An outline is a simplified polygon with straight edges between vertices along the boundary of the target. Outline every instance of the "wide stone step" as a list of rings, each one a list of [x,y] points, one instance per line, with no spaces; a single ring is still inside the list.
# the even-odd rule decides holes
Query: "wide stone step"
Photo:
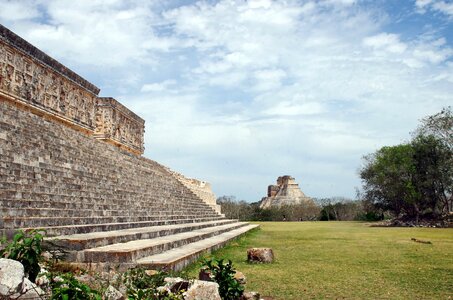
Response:
[[[193,231],[180,233],[167,236],[150,239],[136,240],[128,242],[88,249],[77,253],[77,260],[81,262],[90,263],[98,263],[102,262],[115,263],[125,263],[132,262],[144,257],[156,254],[191,243],[195,242],[215,236],[247,225],[249,223],[241,222],[234,222],[234,223],[194,230]]]
[[[36,193],[26,195],[25,198],[22,192],[22,198],[15,199],[17,192],[4,191],[0,191],[0,207],[9,208],[44,208],[67,209],[117,210],[124,210],[125,207],[129,208],[136,208],[141,210],[152,209],[172,208],[176,207],[180,210],[182,208],[188,210],[200,209],[201,210],[208,210],[211,208],[204,204],[179,201],[167,201],[164,203],[157,201],[153,201],[156,199],[149,199],[142,201],[129,202],[124,200],[110,200],[103,198],[99,199],[93,198],[83,198],[71,196],[67,196],[47,194],[40,194]]]
[[[157,215],[182,216],[187,215],[187,213],[175,208],[150,208],[144,207],[140,209],[133,207],[129,209],[116,210],[106,209],[102,210],[92,209],[69,209],[47,208],[29,208],[25,206],[20,208],[0,207],[0,211],[2,212],[2,216],[15,217],[25,217],[29,216],[40,217],[71,217],[86,218],[109,217],[153,217]],[[196,211],[200,214],[206,213],[208,214],[212,213],[211,211],[198,209],[187,209],[190,211]]]
[[[79,234],[56,236],[45,240],[48,242],[69,251],[75,250],[79,251],[85,249],[99,247],[119,243],[123,243],[135,240],[148,239],[170,235],[204,228],[229,224],[236,222],[236,220],[225,219],[223,220],[218,220],[202,222],[188,223],[174,224],[155,226],[134,228],[99,232],[92,232],[84,234]]]
[[[37,228],[72,225],[87,225],[111,223],[123,223],[147,221],[154,221],[172,219],[183,219],[205,217],[215,217],[219,215],[212,213],[208,214],[202,213],[195,213],[180,215],[169,215],[164,212],[151,216],[141,217],[139,216],[135,217],[127,216],[105,217],[100,216],[98,217],[87,217],[83,218],[77,217],[9,217],[7,216],[3,217],[3,224],[4,228],[15,228],[32,227]]]
[[[145,268],[154,269],[161,269],[178,271],[182,269],[199,258],[202,255],[218,249],[226,245],[230,241],[255,228],[260,226],[256,224],[250,224],[203,240],[192,243],[161,253],[137,259],[135,263]]]
[[[178,224],[185,223],[193,223],[210,221],[226,219],[224,217],[217,215],[212,217],[203,217],[199,216],[190,218],[180,219],[172,219],[164,218],[160,220],[154,220],[135,222],[116,222],[112,223],[92,224],[65,225],[57,226],[48,226],[38,227],[46,231],[46,236],[50,237],[54,236],[67,235],[89,233],[134,228],[146,227],[164,225]],[[23,228],[21,229],[28,230],[32,228]]]

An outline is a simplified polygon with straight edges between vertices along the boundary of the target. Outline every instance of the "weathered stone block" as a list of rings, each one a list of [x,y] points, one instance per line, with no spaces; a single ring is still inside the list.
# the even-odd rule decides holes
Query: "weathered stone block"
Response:
[[[274,259],[274,254],[272,249],[270,248],[251,248],[247,250],[247,260],[250,262],[271,263]]]
[[[23,284],[25,275],[24,273],[24,269],[23,265],[19,262],[11,259],[0,258],[0,298],[7,297],[22,291]]]

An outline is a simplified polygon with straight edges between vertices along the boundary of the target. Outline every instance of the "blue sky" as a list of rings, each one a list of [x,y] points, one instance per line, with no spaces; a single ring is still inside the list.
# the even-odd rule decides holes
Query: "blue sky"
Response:
[[[358,174],[363,156],[385,145],[393,145],[410,139],[410,133],[424,116],[435,113],[453,102],[453,2],[444,0],[416,0],[362,1],[358,0],[288,1],[251,0],[247,1],[137,1],[94,0],[72,1],[0,1],[0,22],[99,87],[102,95],[115,97],[146,120],[145,155],[185,175],[211,182],[216,196],[231,195],[249,201],[256,201],[265,196],[267,185],[272,184],[278,176],[288,174],[294,176],[306,194],[313,197],[354,196],[356,187],[361,187]]]

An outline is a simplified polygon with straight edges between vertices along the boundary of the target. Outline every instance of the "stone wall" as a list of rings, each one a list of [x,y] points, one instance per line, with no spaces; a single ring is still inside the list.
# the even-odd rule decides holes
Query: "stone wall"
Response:
[[[178,218],[190,220],[200,218],[218,218],[219,214],[179,181],[163,166],[152,160],[132,154],[108,143],[104,143],[78,131],[17,107],[0,96],[0,209],[2,213],[0,220],[0,236],[2,230],[9,231],[19,228],[93,224],[94,223],[141,222],[152,220],[164,220]],[[57,228],[49,233],[58,233]]]
[[[221,206],[216,203],[216,197],[211,188],[211,184],[205,181],[201,181],[197,179],[185,177],[184,175],[168,169],[175,177],[179,181],[183,184],[193,192],[206,203],[212,207],[216,212],[221,213]]]

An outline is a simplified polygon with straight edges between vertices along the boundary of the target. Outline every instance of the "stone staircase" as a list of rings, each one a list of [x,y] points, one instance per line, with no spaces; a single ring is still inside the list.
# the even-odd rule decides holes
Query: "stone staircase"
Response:
[[[149,267],[180,269],[195,259],[202,253],[221,247],[230,240],[257,226],[226,219],[181,183],[163,166],[151,160],[131,154],[111,145],[98,141],[75,130],[47,120],[0,99],[0,209],[2,213],[0,220],[0,233],[11,236],[16,229],[42,228],[47,231],[47,242],[66,250],[68,261],[94,268],[108,268],[113,267],[126,268],[138,265]]]

